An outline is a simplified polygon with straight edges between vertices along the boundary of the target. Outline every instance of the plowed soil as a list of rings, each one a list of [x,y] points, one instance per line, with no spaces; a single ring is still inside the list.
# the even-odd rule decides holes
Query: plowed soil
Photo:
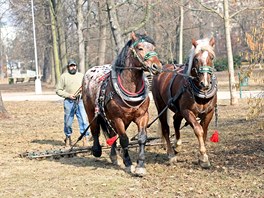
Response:
[[[263,113],[253,119],[246,119],[252,103],[248,103],[247,99],[240,99],[238,106],[230,106],[228,100],[218,100],[218,127],[215,127],[213,119],[209,128],[207,146],[206,146],[211,164],[211,168],[204,170],[197,164],[198,142],[191,127],[185,127],[182,131],[183,149],[178,155],[178,161],[175,165],[169,163],[163,146],[147,146],[146,151],[146,163],[147,175],[143,177],[136,177],[125,172],[121,157],[119,157],[119,165],[112,165],[109,158],[109,149],[105,148],[102,157],[98,158],[93,157],[89,152],[70,157],[35,159],[30,159],[20,156],[21,153],[27,152],[65,149],[63,141],[64,137],[63,130],[63,106],[62,101],[42,102],[27,101],[21,102],[3,102],[11,118],[0,120],[0,197],[8,198],[27,197],[90,197],[152,197],[191,197],[205,198],[210,197],[264,197],[264,133],[261,124],[264,118]],[[160,137],[160,130],[157,120],[148,130],[148,137]],[[216,143],[208,141],[214,131],[218,129],[220,141]],[[130,153],[133,163],[137,161],[138,148],[130,148]],[[136,134],[137,128],[132,124],[126,132],[130,138]],[[150,104],[150,122],[157,116],[153,102]],[[74,120],[74,143],[79,136],[77,120]],[[34,91],[34,86],[27,85],[27,90]],[[101,135],[101,143],[106,146],[104,136]],[[83,145],[78,143],[79,148]]]

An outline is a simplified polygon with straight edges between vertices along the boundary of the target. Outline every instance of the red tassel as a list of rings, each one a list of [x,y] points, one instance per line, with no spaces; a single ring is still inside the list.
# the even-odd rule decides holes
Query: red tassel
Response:
[[[113,144],[117,139],[117,135],[111,138],[107,139],[106,143],[110,146],[114,145]]]
[[[215,130],[211,138],[210,139],[211,142],[219,142],[218,132],[219,131]]]

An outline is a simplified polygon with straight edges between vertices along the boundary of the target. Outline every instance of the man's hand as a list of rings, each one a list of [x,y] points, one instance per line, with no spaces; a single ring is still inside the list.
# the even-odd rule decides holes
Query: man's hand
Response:
[[[74,94],[72,95],[71,96],[70,94],[69,99],[73,100],[77,99],[76,98]]]

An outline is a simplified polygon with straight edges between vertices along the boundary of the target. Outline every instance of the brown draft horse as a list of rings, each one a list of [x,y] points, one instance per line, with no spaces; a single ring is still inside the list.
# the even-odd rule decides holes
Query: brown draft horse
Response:
[[[123,156],[123,162],[128,172],[142,175],[146,173],[144,164],[145,156],[145,146],[147,138],[146,127],[148,123],[149,117],[148,109],[150,101],[148,94],[148,82],[143,71],[149,71],[154,74],[158,74],[162,67],[155,51],[155,43],[149,36],[132,33],[131,38],[124,47],[111,66],[97,66],[90,69],[85,74],[83,82],[83,100],[90,124],[93,140],[92,152],[95,157],[100,157],[102,153],[101,145],[99,141],[100,127],[101,126],[105,134],[110,137],[118,136],[122,150]],[[137,123],[138,131],[139,154],[135,171],[132,168],[132,163],[128,151],[129,140],[126,131],[131,122]],[[116,140],[111,147],[110,158],[115,165],[117,163]]]
[[[208,126],[213,116],[217,100],[217,84],[215,75],[213,73],[213,60],[215,56],[214,49],[215,39],[211,38],[212,39],[192,40],[192,44],[193,46],[190,52],[189,59],[185,65],[174,65],[168,64],[163,67],[164,72],[153,78],[152,87],[152,94],[159,114],[161,114],[159,118],[162,130],[162,134],[166,141],[168,158],[173,162],[176,161],[176,153],[179,152],[181,143],[180,134],[180,127],[182,119],[184,118],[188,124],[192,127],[199,142],[199,149],[200,153],[199,158],[199,163],[202,168],[210,168],[210,163],[206,151],[205,143],[207,135]],[[173,148],[170,141],[170,131],[167,119],[167,110],[168,108],[174,112],[173,121],[176,139],[176,152]],[[200,122],[196,119],[199,118]]]

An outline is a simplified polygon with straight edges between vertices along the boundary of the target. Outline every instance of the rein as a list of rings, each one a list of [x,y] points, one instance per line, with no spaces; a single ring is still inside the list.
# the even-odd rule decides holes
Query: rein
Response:
[[[161,72],[172,72],[177,74],[178,75],[192,79],[195,79],[196,77],[191,76],[187,74],[180,73],[175,69],[171,70],[170,69],[166,70],[162,70]]]

